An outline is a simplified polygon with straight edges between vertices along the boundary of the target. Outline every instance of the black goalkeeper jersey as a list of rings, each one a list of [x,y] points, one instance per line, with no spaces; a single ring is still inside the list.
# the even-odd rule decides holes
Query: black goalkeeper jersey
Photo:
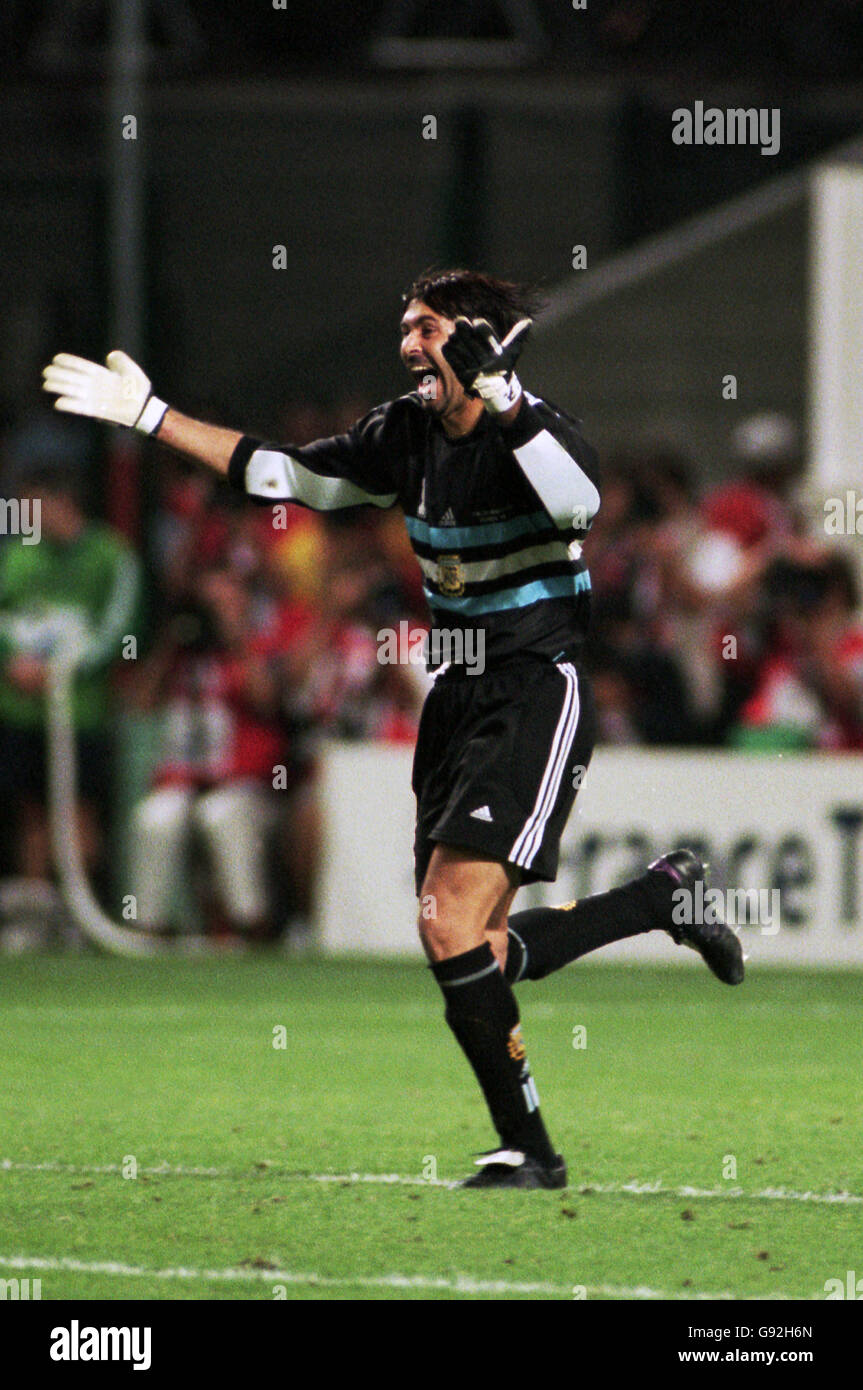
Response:
[[[495,666],[517,654],[535,654],[555,660],[577,658],[588,627],[590,578],[580,557],[581,543],[599,506],[597,459],[571,415],[526,392],[514,423],[505,427],[485,411],[470,434],[452,440],[414,392],[373,409],[344,434],[299,447],[266,444],[245,435],[237,445],[229,466],[230,484],[268,505],[290,500],[323,511],[368,504],[384,508],[400,505],[423,578],[433,623],[430,652],[453,651],[452,641],[434,639],[464,629],[478,629],[471,636],[475,648],[480,635],[486,666]]]

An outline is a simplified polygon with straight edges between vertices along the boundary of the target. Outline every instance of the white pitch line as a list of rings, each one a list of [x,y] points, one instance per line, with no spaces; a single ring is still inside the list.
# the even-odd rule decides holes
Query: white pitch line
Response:
[[[585,1183],[569,1186],[570,1196],[617,1195],[642,1197],[659,1196],[696,1200],[782,1201],[831,1205],[863,1205],[863,1195],[843,1191],[823,1193],[778,1187],[749,1192],[739,1187],[699,1188],[692,1186],[665,1186],[659,1181],[633,1181],[625,1183]],[[453,1190],[461,1186],[460,1180],[384,1173],[301,1173],[280,1169],[266,1161],[245,1171],[208,1167],[163,1164],[137,1168],[138,1175],[149,1176],[211,1178],[241,1180],[271,1176],[285,1182],[300,1183],[435,1187]],[[115,1175],[122,1173],[124,1164],[78,1165],[47,1161],[37,1163],[19,1162],[5,1158],[0,1160],[0,1172],[41,1173],[66,1174],[70,1176]]]
[[[245,1171],[209,1167],[161,1164],[154,1166],[137,1166],[137,1175],[151,1176],[231,1179],[238,1181],[267,1176],[277,1176],[281,1181],[343,1184],[356,1183],[396,1186],[403,1185],[426,1187],[458,1188],[461,1184],[459,1180],[453,1180],[394,1174],[369,1174],[354,1172],[343,1174],[319,1174],[284,1171],[267,1162],[262,1162]],[[78,1165],[47,1161],[36,1163],[18,1162],[8,1159],[0,1159],[0,1172],[49,1173],[76,1176],[122,1174],[124,1166],[116,1163],[101,1165]]]
[[[593,1184],[587,1183],[576,1189],[577,1194],[587,1196],[596,1193],[601,1195],[672,1196],[677,1198],[770,1201],[809,1202],[832,1205],[863,1204],[863,1196],[843,1191],[834,1193],[821,1193],[810,1191],[799,1191],[782,1188],[766,1188],[752,1193],[738,1187],[703,1189],[690,1186],[666,1187],[660,1182],[645,1182],[634,1181],[624,1184]]]
[[[530,1294],[572,1298],[575,1286],[540,1282],[517,1282],[479,1279],[471,1275],[459,1275],[455,1277],[393,1274],[374,1276],[327,1276],[316,1273],[254,1267],[203,1269],[184,1267],[154,1269],[112,1261],[85,1261],[68,1257],[12,1256],[0,1255],[0,1267],[49,1273],[77,1273],[118,1278],[226,1282],[264,1283],[323,1288],[359,1288],[450,1292],[456,1294]],[[587,1295],[633,1300],[728,1301],[739,1297],[730,1293],[662,1291],[645,1286],[623,1287],[604,1285],[581,1286]],[[775,1299],[785,1299],[790,1296],[781,1293],[766,1296]]]
[[[1,1159],[0,1172],[63,1173],[73,1176],[100,1175],[115,1175],[123,1171],[123,1165],[118,1164],[92,1165],[80,1165],[50,1161],[32,1163]],[[244,1173],[209,1167],[174,1165],[165,1164],[137,1168],[136,1173],[150,1175],[193,1177],[238,1178],[257,1175],[256,1171]]]

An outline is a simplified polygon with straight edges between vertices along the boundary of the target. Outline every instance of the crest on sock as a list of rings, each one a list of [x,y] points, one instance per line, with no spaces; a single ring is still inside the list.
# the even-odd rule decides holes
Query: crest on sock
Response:
[[[510,1031],[507,1044],[508,1055],[515,1061],[522,1061],[526,1055],[526,1050],[521,1030],[520,1022]]]

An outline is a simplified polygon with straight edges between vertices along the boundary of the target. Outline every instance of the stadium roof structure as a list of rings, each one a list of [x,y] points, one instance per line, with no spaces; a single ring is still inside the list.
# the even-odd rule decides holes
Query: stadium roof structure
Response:
[[[717,472],[726,462],[729,436],[742,417],[764,409],[781,410],[802,426],[807,347],[808,205],[809,171],[788,173],[592,267],[575,271],[554,289],[536,325],[530,360],[545,393],[586,420],[590,436],[603,449],[636,441],[665,442],[685,450],[707,474]],[[736,399],[723,397],[723,379],[736,377]]]

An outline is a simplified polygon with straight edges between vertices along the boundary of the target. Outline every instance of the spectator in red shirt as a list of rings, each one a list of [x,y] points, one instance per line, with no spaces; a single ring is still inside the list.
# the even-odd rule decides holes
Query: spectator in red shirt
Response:
[[[852,566],[844,554],[831,550],[809,564],[784,561],[777,564],[768,579],[768,600],[777,613],[772,636],[758,674],[755,691],[743,708],[733,741],[744,746],[816,748],[839,751],[863,749],[863,626],[857,616],[859,596]]]
[[[276,779],[284,763],[284,732],[278,713],[278,682],[274,671],[278,631],[273,624],[256,631],[251,619],[251,595],[246,583],[227,567],[210,570],[199,583],[200,607],[178,615],[144,669],[139,695],[145,705],[162,704],[164,740],[153,788],[133,812],[132,878],[139,923],[157,929],[167,926],[183,880],[188,872],[188,853],[192,837],[203,847],[211,871],[215,900],[227,926],[255,938],[272,934],[266,843],[277,814]]]

